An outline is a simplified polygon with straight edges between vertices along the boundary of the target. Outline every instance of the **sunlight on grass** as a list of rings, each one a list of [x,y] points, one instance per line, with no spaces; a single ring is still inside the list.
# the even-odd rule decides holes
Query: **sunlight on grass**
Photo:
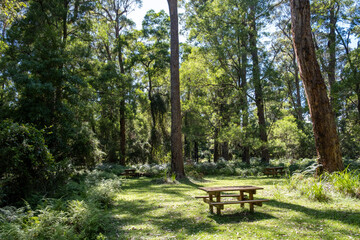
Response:
[[[180,184],[158,184],[152,179],[142,178],[125,180],[123,190],[116,198],[116,206],[112,212],[119,223],[113,236],[108,236],[110,240],[120,238],[127,239],[301,239],[342,239],[359,238],[360,214],[360,205],[358,200],[351,198],[339,198],[327,203],[315,202],[294,192],[289,192],[284,185],[286,179],[260,178],[251,178],[243,179],[235,177],[208,177],[205,182],[187,182]],[[197,187],[204,186],[226,186],[228,185],[253,185],[265,188],[256,192],[255,198],[267,198],[271,200],[261,207],[255,206],[255,213],[251,214],[246,204],[244,210],[236,205],[226,205],[220,216],[210,214],[208,207],[202,200],[193,197],[205,194]]]

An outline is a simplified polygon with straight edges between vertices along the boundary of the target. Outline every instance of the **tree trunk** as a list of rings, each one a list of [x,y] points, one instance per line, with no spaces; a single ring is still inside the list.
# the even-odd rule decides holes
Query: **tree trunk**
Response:
[[[312,38],[310,20],[310,5],[309,0],[291,0],[291,15],[293,42],[301,77],[303,81],[313,124],[313,129],[318,157],[318,163],[322,165],[318,170],[317,174],[319,174],[323,171],[332,172],[342,170],[343,166],[338,136],[337,134],[335,120],[327,94],[326,86],[321,74],[319,65],[316,59],[314,42]]]
[[[358,112],[358,124],[360,124],[360,84],[359,82],[356,86],[356,92],[358,100],[357,106]],[[356,75],[354,76],[356,77]],[[354,78],[356,79],[358,78]]]
[[[228,142],[223,142],[222,145],[222,149],[221,153],[222,151],[222,156],[226,161],[230,160],[229,151],[229,146]]]
[[[251,11],[250,16],[250,29],[251,27],[250,36],[250,46],[253,64],[253,77],[255,92],[255,101],[257,108],[258,123],[259,123],[260,138],[262,142],[261,153],[261,162],[269,164],[269,152],[267,146],[268,139],[267,138],[266,125],[264,109],[263,96],[262,86],[260,76],[260,71],[258,55],[257,44],[257,31],[256,26],[255,7],[253,4],[250,8]]]
[[[337,19],[335,15],[335,3],[334,3],[330,10],[330,14],[329,18],[330,22],[329,27],[328,44],[329,50],[328,48],[329,54],[329,62],[327,72],[328,70],[328,78],[330,89],[330,101],[331,105],[335,106],[335,104],[333,94],[333,86],[335,82],[336,59],[336,27]]]
[[[243,52],[242,51],[241,62],[241,71],[240,76],[241,82],[240,87],[241,95],[241,99],[242,121],[242,128],[245,129],[245,138],[249,137],[248,136],[247,129],[249,122],[248,106],[247,93],[248,88],[247,85],[247,54],[246,47],[247,49],[246,43],[247,39],[245,34],[244,34],[241,40],[241,45]],[[249,146],[242,144],[242,151],[243,149],[242,157],[242,161],[245,163],[250,164],[250,150]],[[243,23],[245,27],[245,20]]]
[[[299,70],[296,61],[296,59],[295,50],[293,46],[293,52],[294,50],[293,57],[293,63],[295,79],[296,95],[296,110],[297,118],[299,121],[303,121],[302,107],[301,100],[300,83],[299,74]]]
[[[219,158],[219,149],[218,134],[219,130],[216,126],[214,136],[214,161],[215,163],[218,162]]]
[[[194,147],[193,158],[194,158],[196,163],[200,162],[199,161],[199,151],[198,142],[196,141],[194,141]]]
[[[178,21],[177,0],[168,0],[169,10],[170,14],[171,28],[171,58],[170,62],[171,72],[171,154],[171,172],[175,174],[177,179],[185,178],[184,164],[182,155],[183,155],[182,143],[181,122],[180,90],[179,67],[179,48],[178,25]]]
[[[120,102],[120,112],[119,110],[120,116],[120,159],[119,164],[125,166],[126,164],[126,128],[125,109],[125,89],[122,89],[122,94]],[[118,55],[118,60],[121,74],[124,75],[125,73],[124,65],[122,55],[122,50],[121,46],[119,46]],[[117,38],[119,37],[117,34]]]

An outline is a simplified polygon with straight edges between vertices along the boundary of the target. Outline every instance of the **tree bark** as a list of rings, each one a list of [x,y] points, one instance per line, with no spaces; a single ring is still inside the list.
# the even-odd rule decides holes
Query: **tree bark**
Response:
[[[194,141],[194,148],[193,157],[196,163],[200,162],[199,161],[199,149],[198,142],[196,141]]]
[[[247,130],[249,122],[248,106],[247,93],[248,89],[247,84],[247,50],[246,52],[247,44],[246,45],[247,38],[245,34],[244,34],[241,40],[241,46],[243,51],[241,55],[241,64],[240,77],[241,81],[240,86],[241,95],[241,100],[242,122],[242,128],[245,129],[245,138],[249,137],[248,136]],[[242,151],[243,149],[242,156],[242,161],[245,163],[250,164],[250,149],[248,145],[246,144],[242,144]],[[242,24],[246,25],[245,20]]]
[[[221,153],[222,151],[222,156],[226,161],[230,160],[229,150],[229,146],[228,142],[223,142],[221,148],[222,146],[222,150]]]
[[[120,103],[120,112],[119,110],[120,118],[120,159],[119,164],[125,166],[126,164],[126,128],[125,109],[125,91],[123,88]],[[120,71],[123,76],[125,75],[124,63],[123,62],[121,45],[120,47],[119,45],[118,58],[120,69]],[[117,34],[117,38],[119,37]]]
[[[333,86],[335,82],[336,61],[336,27],[337,19],[335,13],[335,3],[333,3],[333,5],[330,9],[329,14],[330,14],[329,18],[330,22],[329,27],[328,44],[329,50],[328,48],[329,54],[329,62],[327,72],[328,70],[328,78],[330,89],[330,102],[334,107],[335,101],[334,103],[333,90]]]
[[[263,96],[262,86],[260,76],[260,71],[258,54],[257,45],[257,33],[256,22],[255,9],[255,5],[250,6],[250,29],[251,27],[250,36],[250,46],[253,64],[253,77],[255,92],[255,101],[257,108],[258,124],[259,122],[260,140],[262,141],[261,154],[261,162],[269,164],[269,152],[267,147],[268,137],[267,139],[266,125],[264,109]]]
[[[218,134],[219,130],[216,126],[214,136],[214,161],[215,163],[218,162],[219,158],[219,149]]]
[[[177,179],[181,179],[185,177],[183,157],[181,125],[181,117],[180,94],[179,64],[179,48],[178,25],[178,21],[177,0],[168,0],[169,10],[170,14],[171,28],[171,58],[170,62],[171,76],[171,172],[175,174]]]
[[[300,83],[299,74],[299,70],[296,61],[296,57],[294,47],[293,48],[293,52],[294,50],[293,57],[293,63],[295,79],[296,95],[296,110],[297,118],[299,121],[303,121],[304,120],[303,117],[302,107],[301,100]]]
[[[319,174],[323,171],[332,172],[342,170],[343,166],[338,136],[337,134],[335,120],[328,97],[325,83],[320,71],[320,67],[316,59],[315,48],[311,33],[310,16],[310,4],[309,0],[291,0],[291,15],[293,42],[301,77],[303,81],[312,120],[316,147],[318,158],[318,162],[321,166],[316,173]]]

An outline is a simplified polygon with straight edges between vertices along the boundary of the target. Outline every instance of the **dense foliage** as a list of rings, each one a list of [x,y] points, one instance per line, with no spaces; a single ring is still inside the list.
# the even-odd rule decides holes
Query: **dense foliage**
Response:
[[[40,190],[44,191],[48,185],[47,183],[52,176],[55,169],[53,158],[45,144],[43,133],[32,126],[28,125],[14,123],[10,121],[3,121],[0,125],[0,188],[1,186],[0,195],[1,204],[10,203],[15,200],[26,197],[34,190]]]
[[[36,1],[4,0],[0,4],[0,70],[1,204],[17,200],[40,187],[47,191],[47,185],[37,185],[42,180],[51,185],[68,178],[74,169],[91,169],[103,162],[146,166],[156,172],[159,164],[168,165],[171,159],[170,56],[170,18],[166,12],[148,11],[141,25],[136,27],[128,15],[141,5],[141,0],[99,0],[95,1],[63,0]],[[185,12],[182,16],[182,32],[187,33],[188,41],[180,46],[180,66],[183,150],[188,175],[198,177],[208,174],[247,176],[261,174],[261,162],[265,163],[271,159],[293,159],[292,169],[302,159],[313,159],[316,155],[311,119],[292,44],[289,7],[284,1],[243,0],[179,1]],[[359,4],[356,0],[334,1],[312,0],[312,23],[317,55],[335,114],[343,157],[356,160],[360,155],[360,98],[359,71],[360,67],[359,30]]]

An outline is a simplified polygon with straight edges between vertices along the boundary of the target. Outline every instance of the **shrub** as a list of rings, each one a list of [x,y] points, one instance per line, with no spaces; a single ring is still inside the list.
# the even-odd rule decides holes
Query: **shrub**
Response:
[[[116,196],[116,195],[120,190],[121,185],[121,181],[117,179],[107,179],[99,182],[94,186],[90,188],[89,189],[87,193],[89,200],[99,207],[108,207],[113,201]]]
[[[48,181],[51,174],[51,169],[54,165],[53,158],[45,144],[43,133],[30,125],[20,124],[9,121],[3,121],[0,125],[0,174],[1,180],[0,184],[2,191],[3,201],[14,201],[25,197],[33,190],[42,190],[47,186],[43,183]]]
[[[118,177],[113,173],[99,170],[87,171],[82,170],[77,172],[65,186],[56,192],[61,198],[50,198],[42,199],[33,211],[29,204],[22,208],[10,207],[0,208],[0,239],[12,239],[17,240],[38,239],[42,240],[75,239],[106,239],[105,234],[111,227],[110,215],[104,212],[102,208],[109,207],[117,193],[121,191],[121,183]]]
[[[56,240],[61,239],[65,240],[70,239],[96,239],[102,233],[106,232],[107,227],[110,223],[109,218],[103,215],[101,211],[93,205],[85,203],[84,201],[73,200],[66,202],[62,202],[61,210],[57,209],[58,206],[52,205],[52,201],[46,201],[43,207],[33,211],[29,206],[21,208],[9,207],[0,209],[0,239],[8,239],[25,240],[29,239],[50,240]]]
[[[94,133],[87,124],[83,124],[82,126],[74,129],[73,132],[72,140],[69,142],[71,146],[71,153],[72,163],[77,166],[93,167],[97,164],[101,163],[105,154],[105,153],[101,151],[99,146],[100,144]]]

